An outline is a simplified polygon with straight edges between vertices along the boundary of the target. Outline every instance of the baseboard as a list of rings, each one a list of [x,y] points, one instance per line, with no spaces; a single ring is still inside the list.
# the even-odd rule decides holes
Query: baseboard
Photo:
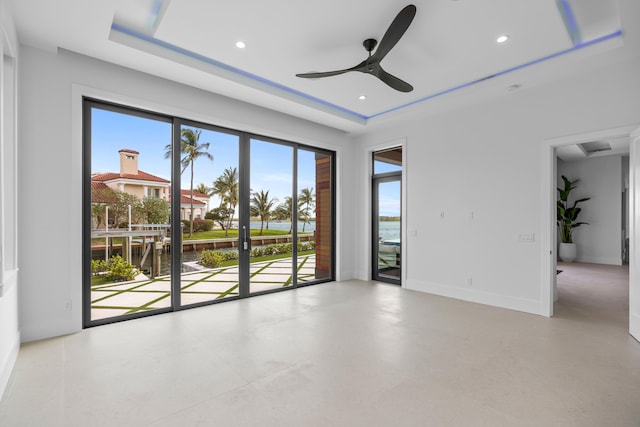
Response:
[[[433,282],[427,282],[409,279],[406,288],[408,289],[471,302],[538,315],[545,316],[541,301],[508,296],[466,288],[462,288]]]
[[[18,332],[10,350],[5,359],[0,366],[0,401],[3,396],[8,383],[12,372],[16,362],[20,347],[20,333]]]
[[[578,257],[575,262],[588,263],[596,264],[613,265],[617,265],[619,266],[623,264],[621,258],[605,257]]]

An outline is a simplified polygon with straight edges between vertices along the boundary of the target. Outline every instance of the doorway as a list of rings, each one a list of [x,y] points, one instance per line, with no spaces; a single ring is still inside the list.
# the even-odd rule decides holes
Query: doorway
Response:
[[[546,315],[553,316],[554,312],[554,303],[557,298],[557,281],[558,273],[556,264],[558,235],[556,223],[556,205],[558,181],[557,173],[558,169],[557,151],[563,147],[582,145],[588,143],[605,141],[620,138],[626,138],[630,143],[630,153],[628,187],[629,201],[628,207],[629,221],[629,306],[629,331],[631,335],[637,338],[640,334],[639,310],[640,306],[637,301],[640,295],[637,291],[638,287],[635,263],[635,256],[636,251],[634,243],[638,238],[638,228],[635,223],[638,209],[635,207],[638,202],[635,193],[638,187],[637,178],[639,168],[638,147],[640,140],[636,125],[626,127],[593,132],[565,137],[547,141],[544,147],[548,154],[544,156],[543,169],[549,180],[546,184],[549,197],[544,200],[545,210],[548,214],[548,220],[544,222],[545,232],[542,239],[548,243],[543,245],[545,269],[549,274],[543,282],[542,292],[543,298],[543,309]],[[586,258],[586,250],[581,261],[606,264],[597,254],[593,253]],[[590,249],[596,248],[601,249],[602,245],[591,245]],[[620,259],[624,258],[624,250],[621,255]],[[617,233],[616,240],[621,236]],[[590,218],[583,217],[585,221]]]
[[[401,238],[402,222],[402,146],[373,153],[372,202],[372,279],[400,285],[402,274],[401,262],[402,256],[402,242]]]

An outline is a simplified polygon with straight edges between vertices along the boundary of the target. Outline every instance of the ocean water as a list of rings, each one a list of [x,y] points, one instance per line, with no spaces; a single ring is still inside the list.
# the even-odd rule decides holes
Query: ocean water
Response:
[[[289,221],[271,221],[268,225],[268,229],[273,230],[278,230],[289,231],[291,222]],[[311,232],[315,231],[315,221],[311,221],[308,223],[298,222],[298,230],[300,233],[303,229],[304,224],[304,232]],[[250,221],[250,229],[260,229],[260,221]],[[267,229],[267,224],[265,221],[264,228]]]
[[[379,236],[384,240],[400,240],[401,230],[401,221],[379,221]]]

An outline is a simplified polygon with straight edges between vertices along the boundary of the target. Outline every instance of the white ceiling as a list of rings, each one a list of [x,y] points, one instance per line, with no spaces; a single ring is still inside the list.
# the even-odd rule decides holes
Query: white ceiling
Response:
[[[630,150],[630,139],[628,135],[624,135],[620,136],[594,141],[585,141],[584,143],[572,145],[557,147],[556,152],[557,157],[566,162],[583,160],[589,158],[617,155],[628,155]],[[608,147],[600,151],[590,152],[583,144],[595,143],[600,146],[604,147]]]
[[[368,38],[380,39],[397,13],[409,2],[369,2],[361,0],[325,0],[321,2],[246,0],[224,1],[186,0],[9,0],[20,39],[24,43],[51,50],[62,48],[191,85],[351,132],[363,131],[370,124],[392,115],[411,112],[453,97],[458,106],[495,96],[507,96],[514,86],[523,90],[584,70],[585,62],[623,45],[627,35],[617,2],[612,0],[414,0],[418,13],[405,35],[381,63],[386,70],[415,86],[411,93],[397,92],[370,75],[355,72],[321,79],[303,79],[295,77],[296,73],[337,70],[354,66],[367,56],[361,42]],[[495,40],[502,33],[511,38],[500,46]],[[238,49],[234,44],[240,40],[246,43],[246,49]],[[357,98],[362,93],[368,97],[363,102]],[[620,4],[632,3],[638,0],[621,0]]]

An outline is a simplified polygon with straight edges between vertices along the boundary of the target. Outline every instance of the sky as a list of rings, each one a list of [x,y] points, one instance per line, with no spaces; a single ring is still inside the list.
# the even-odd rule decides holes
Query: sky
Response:
[[[138,165],[140,170],[171,181],[170,161],[164,158],[166,149],[171,140],[171,124],[154,120],[93,108],[92,113],[92,173],[119,172],[119,149],[131,149],[139,152]],[[269,195],[278,199],[278,203],[284,202],[284,197],[292,195],[293,147],[258,140],[251,140],[251,187],[254,191],[269,190]],[[203,183],[211,188],[213,182],[228,167],[238,167],[239,143],[237,136],[201,129],[199,144],[210,143],[208,151],[213,157],[213,161],[203,157],[194,161],[194,188]],[[315,155],[312,151],[298,150],[298,188],[315,187]],[[182,173],[181,188],[190,189],[190,169]],[[209,206],[216,206],[215,197]]]

